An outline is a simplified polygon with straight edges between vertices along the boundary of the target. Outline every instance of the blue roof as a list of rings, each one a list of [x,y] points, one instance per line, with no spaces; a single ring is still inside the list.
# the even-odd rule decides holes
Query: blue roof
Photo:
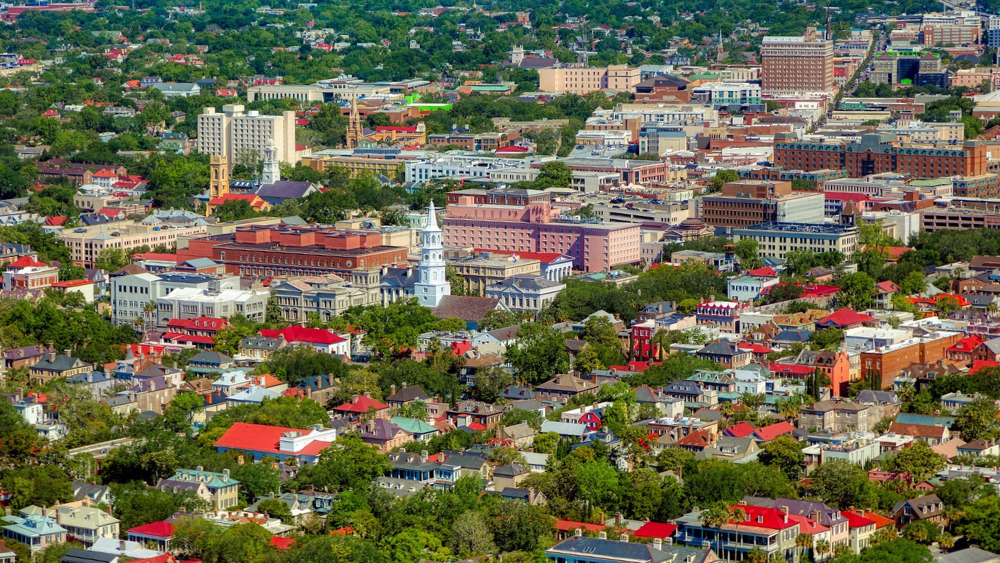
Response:
[[[897,415],[896,422],[903,424],[913,424],[933,426],[940,426],[951,427],[954,423],[956,419],[953,417],[939,417],[927,415],[902,413]]]

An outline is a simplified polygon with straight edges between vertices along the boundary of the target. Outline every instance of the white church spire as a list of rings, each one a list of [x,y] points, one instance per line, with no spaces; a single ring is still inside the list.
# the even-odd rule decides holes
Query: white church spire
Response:
[[[450,294],[450,284],[446,278],[446,267],[443,256],[442,230],[437,224],[434,205],[431,201],[428,211],[427,222],[422,232],[421,259],[419,266],[419,279],[414,286],[414,291],[420,305],[432,308],[437,307],[443,297]]]

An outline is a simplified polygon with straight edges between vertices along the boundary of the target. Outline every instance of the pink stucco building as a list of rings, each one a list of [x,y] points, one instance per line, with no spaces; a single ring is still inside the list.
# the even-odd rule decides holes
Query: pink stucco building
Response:
[[[443,245],[520,252],[562,253],[572,257],[574,270],[591,272],[608,270],[620,264],[638,263],[640,259],[640,228],[637,224],[585,222],[562,216],[561,211],[552,207],[548,193],[534,190],[462,190],[448,193],[447,218],[443,226]]]

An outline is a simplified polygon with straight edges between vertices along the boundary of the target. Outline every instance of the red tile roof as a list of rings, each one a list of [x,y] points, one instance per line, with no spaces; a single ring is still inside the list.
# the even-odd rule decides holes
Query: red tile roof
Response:
[[[376,411],[380,410],[387,409],[388,405],[362,395],[360,395],[354,403],[346,403],[334,408],[334,410],[340,412],[363,413],[368,412],[369,407],[373,407]]]
[[[278,330],[274,330],[262,329],[260,332],[261,336],[272,338],[284,337],[287,342],[304,342],[312,344],[332,344],[344,342],[345,339],[327,330],[302,327],[297,325],[293,325],[284,329]]]
[[[172,537],[173,533],[173,525],[162,521],[128,529],[128,533],[138,535],[168,539]]]
[[[653,522],[647,522],[636,530],[633,535],[639,538],[657,538],[664,539],[673,535],[677,528],[677,526],[673,524]]]

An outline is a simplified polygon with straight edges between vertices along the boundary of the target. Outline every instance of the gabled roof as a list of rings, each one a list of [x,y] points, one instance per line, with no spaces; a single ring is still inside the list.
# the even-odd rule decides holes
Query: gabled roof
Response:
[[[727,428],[723,431],[726,436],[741,438],[753,434],[757,430],[748,422],[744,421]]]
[[[354,402],[343,404],[332,409],[338,412],[346,412],[362,414],[368,412],[369,407],[374,408],[376,411],[390,408],[385,404],[360,394]]]
[[[496,309],[500,303],[499,298],[493,298],[469,296],[462,296],[444,295],[436,308],[432,308],[432,314],[440,319],[453,318],[458,318],[468,322],[481,322],[489,311]]]
[[[150,537],[155,537],[165,539],[170,539],[173,535],[173,524],[165,522],[156,522],[132,528],[128,530],[128,533],[138,535]]]
[[[824,327],[831,327],[838,328],[847,327],[856,324],[874,322],[876,319],[866,314],[860,313],[848,308],[842,308],[816,322],[817,326]]]
[[[756,436],[763,441],[767,442],[772,440],[779,436],[786,434],[790,434],[796,429],[787,421],[783,421],[757,429],[755,432]]]
[[[431,397],[418,385],[413,385],[411,386],[405,386],[401,389],[387,398],[387,402],[399,402],[403,403],[412,401],[429,399]]]
[[[308,328],[296,325],[279,330],[273,330],[263,329],[259,332],[261,336],[272,338],[284,337],[287,342],[303,342],[311,344],[333,344],[344,342],[345,339],[327,330]]]

